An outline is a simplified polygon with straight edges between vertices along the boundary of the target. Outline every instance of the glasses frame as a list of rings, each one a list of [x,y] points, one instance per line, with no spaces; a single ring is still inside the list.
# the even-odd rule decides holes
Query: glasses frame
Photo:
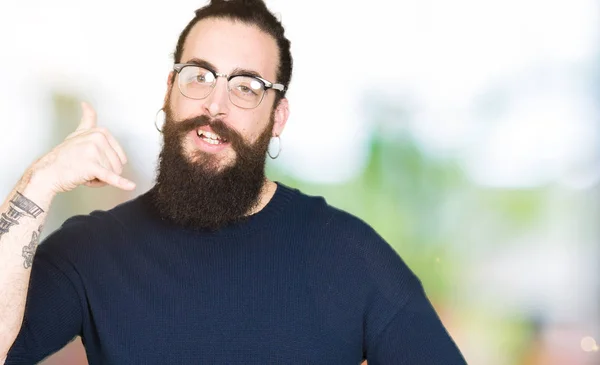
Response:
[[[202,100],[210,96],[216,86],[217,78],[222,77],[226,78],[227,82],[228,97],[231,103],[242,109],[253,109],[259,106],[268,90],[272,89],[277,91],[284,92],[286,89],[285,85],[277,83],[273,83],[261,77],[250,74],[239,74],[231,75],[219,73],[203,66],[193,63],[175,63],[172,69],[179,75],[182,70],[186,67],[198,67],[209,71],[215,77],[211,87],[211,91],[205,96],[201,98],[194,98],[190,97],[183,92],[181,88],[181,77],[179,77],[177,83],[180,93],[187,98],[195,100]],[[253,78],[260,82],[264,88],[264,92],[256,106],[250,108],[242,107],[234,103],[231,99],[231,90],[229,86],[230,80],[236,77],[240,77],[240,76]]]

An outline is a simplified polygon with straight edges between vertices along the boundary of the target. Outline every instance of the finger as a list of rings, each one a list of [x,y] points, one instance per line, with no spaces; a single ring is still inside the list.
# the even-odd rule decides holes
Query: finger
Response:
[[[92,148],[92,161],[96,161],[103,167],[111,170],[115,173],[119,175],[122,173],[122,164],[120,158],[115,150],[111,146],[107,137],[108,133],[101,129],[96,129],[87,133],[89,136],[89,142],[97,148]]]
[[[86,186],[94,188],[98,188],[106,186],[107,184],[97,179],[94,179],[83,184]]]
[[[112,148],[107,142],[106,146],[102,146],[104,154],[104,160],[102,164],[104,167],[109,168],[118,175],[122,174],[123,167],[120,159],[116,152]]]
[[[121,164],[123,164],[123,165],[127,163],[127,158],[123,149],[114,137],[108,132],[104,133],[108,141],[108,142],[112,148],[117,154],[120,160]]]
[[[136,184],[131,181],[116,174],[108,169],[104,168],[97,164],[94,173],[97,179],[115,187],[125,190],[133,190]]]
[[[89,130],[95,127],[96,125],[97,116],[95,110],[86,102],[81,102],[82,112],[82,117],[80,123],[75,131],[82,131]]]

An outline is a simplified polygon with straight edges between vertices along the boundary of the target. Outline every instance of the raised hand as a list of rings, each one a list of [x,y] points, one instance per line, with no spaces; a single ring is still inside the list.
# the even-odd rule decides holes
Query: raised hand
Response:
[[[54,194],[72,190],[81,184],[92,187],[101,187],[107,185],[111,185],[124,190],[131,190],[135,189],[135,183],[121,176],[123,165],[127,163],[127,158],[121,146],[106,128],[98,127],[96,113],[90,105],[84,102],[82,106],[83,114],[79,125],[75,131],[68,136],[63,142],[37,161],[33,167],[33,174]]]

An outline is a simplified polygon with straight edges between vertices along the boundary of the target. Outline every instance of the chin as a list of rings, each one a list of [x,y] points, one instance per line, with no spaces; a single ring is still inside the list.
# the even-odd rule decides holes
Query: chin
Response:
[[[232,166],[235,162],[235,157],[230,155],[229,153],[225,154],[212,154],[201,151],[196,150],[187,154],[189,162],[193,164],[203,164],[205,168],[217,171],[221,171],[226,168]]]

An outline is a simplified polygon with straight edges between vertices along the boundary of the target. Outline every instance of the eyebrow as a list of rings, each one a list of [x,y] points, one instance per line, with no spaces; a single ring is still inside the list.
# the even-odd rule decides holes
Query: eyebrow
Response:
[[[205,68],[213,72],[216,72],[216,67],[211,63],[205,60],[197,58],[193,58],[189,60],[185,63],[192,64],[194,64],[201,67]]]
[[[263,78],[258,72],[249,69],[239,68],[235,68],[230,75],[234,76],[236,75],[240,75],[253,76]]]
[[[189,60],[188,59],[187,63],[195,64],[196,65],[207,69],[213,72],[218,72],[216,67],[211,63],[205,60],[197,58],[193,58]],[[237,67],[228,75],[233,76],[241,75],[252,76],[263,78],[260,73],[250,69],[241,68]]]

